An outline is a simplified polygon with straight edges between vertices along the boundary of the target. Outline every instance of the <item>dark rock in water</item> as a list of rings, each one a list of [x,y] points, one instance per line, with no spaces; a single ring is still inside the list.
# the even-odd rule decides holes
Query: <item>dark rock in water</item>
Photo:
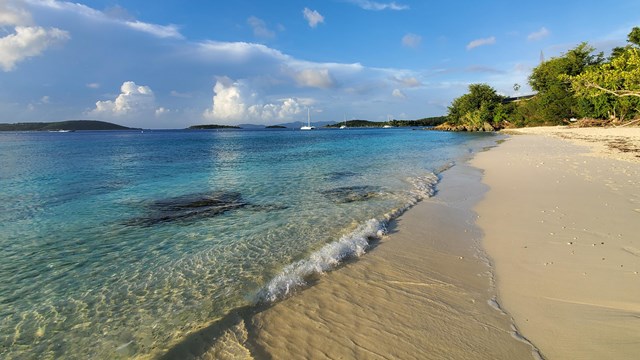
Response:
[[[339,180],[352,177],[358,176],[360,174],[350,171],[335,171],[327,174],[326,173],[326,178],[329,180]]]
[[[195,194],[182,196],[158,201],[151,203],[148,207],[150,211],[149,216],[144,216],[127,221],[125,225],[150,226],[161,223],[190,220],[195,220],[220,215],[229,211],[245,207],[250,205],[242,200],[241,194],[237,192],[225,192],[221,191],[207,194]]]
[[[336,203],[348,203],[358,201],[364,201],[374,197],[377,197],[381,195],[381,189],[377,187],[364,185],[365,186],[357,186],[341,187],[320,192],[324,195],[331,200]]]
[[[285,205],[268,204],[264,205],[254,204],[248,204],[245,208],[249,210],[260,211],[276,211],[288,209],[289,207]]]

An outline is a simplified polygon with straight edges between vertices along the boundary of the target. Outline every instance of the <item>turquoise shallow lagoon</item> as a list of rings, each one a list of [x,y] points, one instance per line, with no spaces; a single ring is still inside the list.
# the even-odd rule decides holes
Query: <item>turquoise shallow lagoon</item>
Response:
[[[433,192],[439,171],[495,142],[496,136],[396,129],[348,129],[304,132],[291,130],[257,131],[132,131],[56,133],[38,132],[0,133],[0,357],[6,359],[57,358],[100,359],[128,358],[153,354],[180,341],[188,333],[217,320],[238,307],[279,300],[305,285],[306,276],[333,268],[345,258],[362,255],[369,239],[384,231],[386,221]]]

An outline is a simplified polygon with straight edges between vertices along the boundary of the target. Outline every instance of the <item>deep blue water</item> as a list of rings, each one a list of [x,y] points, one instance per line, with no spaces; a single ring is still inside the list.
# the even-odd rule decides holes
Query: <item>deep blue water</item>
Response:
[[[42,132],[0,133],[0,358],[123,358],[153,353],[170,347],[191,331],[218,319],[237,307],[288,297],[311,273],[331,269],[345,257],[361,255],[367,248],[367,239],[383,232],[387,221],[432,192],[439,170],[496,141],[494,136],[394,129],[352,129],[308,131],[144,131],[52,133]]]

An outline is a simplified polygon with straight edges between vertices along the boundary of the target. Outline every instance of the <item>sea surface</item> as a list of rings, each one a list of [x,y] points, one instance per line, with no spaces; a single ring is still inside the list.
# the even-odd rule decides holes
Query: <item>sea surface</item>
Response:
[[[0,132],[0,359],[111,359],[156,356],[184,339],[187,334],[211,324],[236,308],[276,302],[307,286],[308,277],[333,269],[346,259],[364,255],[371,241],[384,234],[386,223],[417,202],[436,193],[440,173],[475,152],[494,144],[497,138],[487,134],[449,133],[398,128],[300,131],[288,130],[259,131],[239,130],[211,131],[123,131],[58,133],[38,132]]]

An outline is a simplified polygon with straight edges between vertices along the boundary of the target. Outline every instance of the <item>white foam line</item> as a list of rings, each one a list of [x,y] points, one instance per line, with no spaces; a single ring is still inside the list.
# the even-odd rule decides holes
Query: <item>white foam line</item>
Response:
[[[432,172],[424,176],[408,180],[414,185],[411,199],[403,206],[383,215],[383,219],[370,219],[349,234],[342,236],[339,240],[330,243],[313,253],[307,258],[288,265],[277,275],[273,278],[259,291],[256,299],[260,302],[274,302],[288,297],[297,289],[307,286],[306,279],[314,275],[330,271],[349,258],[359,257],[365,254],[369,247],[370,242],[383,236],[386,232],[387,224],[413,206],[422,199],[432,197],[435,193],[439,177]]]

